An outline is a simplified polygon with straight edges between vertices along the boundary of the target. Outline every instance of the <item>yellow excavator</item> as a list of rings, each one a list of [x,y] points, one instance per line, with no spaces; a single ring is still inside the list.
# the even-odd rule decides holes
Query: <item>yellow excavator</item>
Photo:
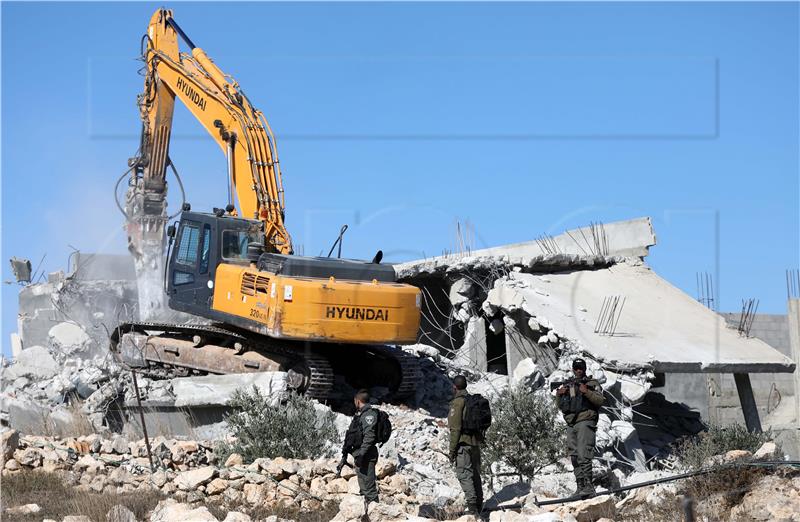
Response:
[[[204,319],[203,323],[130,322],[119,325],[111,335],[111,349],[128,364],[156,377],[274,371],[287,371],[289,387],[318,399],[332,398],[337,380],[354,387],[381,385],[399,398],[413,394],[421,374],[415,358],[390,345],[415,343],[420,320],[420,291],[416,287],[396,282],[394,268],[382,263],[380,250],[370,262],[326,257],[294,256],[291,237],[284,225],[285,211],[282,178],[273,134],[262,113],[253,106],[236,81],[222,72],[200,47],[196,46],[176,23],[170,9],[155,11],[142,42],[144,92],[137,98],[143,123],[139,152],[129,161],[130,173],[125,209],[129,242],[141,278],[158,279],[157,291],[148,297],[157,300],[156,293],[166,293],[169,309]],[[229,191],[225,208],[214,208],[212,213],[195,212],[184,201],[178,224],[166,226],[167,167],[173,167],[169,152],[175,98],[182,102],[220,146],[227,160]],[[149,319],[158,312],[157,303],[141,318]],[[190,53],[179,52],[179,38],[189,47]]]

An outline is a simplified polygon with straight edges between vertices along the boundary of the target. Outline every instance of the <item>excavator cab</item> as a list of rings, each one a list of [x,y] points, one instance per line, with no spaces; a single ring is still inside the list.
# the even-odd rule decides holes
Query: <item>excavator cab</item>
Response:
[[[243,219],[224,215],[185,211],[182,214],[168,262],[167,287],[170,308],[202,316],[207,315],[211,306],[216,269],[221,262],[246,266],[250,264],[248,257],[248,246],[259,246],[263,236],[263,225],[259,221]]]

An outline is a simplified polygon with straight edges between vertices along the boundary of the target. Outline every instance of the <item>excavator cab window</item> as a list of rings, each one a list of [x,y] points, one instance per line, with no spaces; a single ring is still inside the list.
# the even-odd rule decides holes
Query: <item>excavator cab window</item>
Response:
[[[187,223],[181,230],[181,237],[178,244],[177,258],[176,259],[179,264],[194,266],[197,260],[197,254],[199,239],[199,226]]]
[[[199,270],[202,275],[208,272],[209,264],[209,260],[211,248],[211,228],[209,224],[205,224],[203,228],[203,240],[201,248],[200,265]]]
[[[247,250],[250,242],[258,242],[258,237],[253,235],[249,230],[224,230],[222,234],[222,258],[228,260],[239,261],[247,259]]]

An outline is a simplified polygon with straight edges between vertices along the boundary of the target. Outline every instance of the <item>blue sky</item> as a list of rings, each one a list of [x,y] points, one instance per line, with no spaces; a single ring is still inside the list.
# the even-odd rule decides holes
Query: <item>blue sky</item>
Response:
[[[314,255],[327,250],[343,222],[351,225],[344,242],[345,256],[369,257],[381,247],[391,262],[433,255],[454,247],[456,222],[474,225],[477,247],[522,241],[569,227],[651,215],[659,242],[647,260],[662,277],[695,296],[695,272],[716,272],[721,310],[738,311],[742,297],[760,298],[759,312],[785,313],[784,269],[798,266],[799,239],[798,132],[798,3],[709,3],[327,3],[177,3],[171,6],[186,33],[242,85],[252,102],[263,110],[277,135],[286,191],[287,223],[299,251]],[[141,89],[139,41],[157,4],[143,3],[2,3],[2,278],[12,279],[7,259],[13,255],[43,261],[46,272],[63,268],[72,246],[86,252],[126,252],[122,220],[113,201],[112,188],[137,148],[140,126],[134,98]],[[170,153],[184,180],[194,209],[225,205],[225,158],[183,107],[177,108]],[[16,330],[16,285],[2,285],[2,347],[7,354],[9,334]]]

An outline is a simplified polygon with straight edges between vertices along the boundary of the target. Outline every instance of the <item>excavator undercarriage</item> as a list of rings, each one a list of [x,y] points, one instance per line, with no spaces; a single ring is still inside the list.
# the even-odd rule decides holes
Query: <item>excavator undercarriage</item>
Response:
[[[288,388],[320,401],[338,400],[338,391],[343,389],[382,386],[388,388],[390,399],[399,400],[412,396],[421,380],[421,373],[417,357],[394,347],[377,345],[332,345],[328,343],[319,343],[277,340],[224,325],[181,325],[145,322],[120,324],[111,335],[111,349],[122,362],[150,378],[163,379],[193,375],[223,374],[282,371],[287,373]]]

